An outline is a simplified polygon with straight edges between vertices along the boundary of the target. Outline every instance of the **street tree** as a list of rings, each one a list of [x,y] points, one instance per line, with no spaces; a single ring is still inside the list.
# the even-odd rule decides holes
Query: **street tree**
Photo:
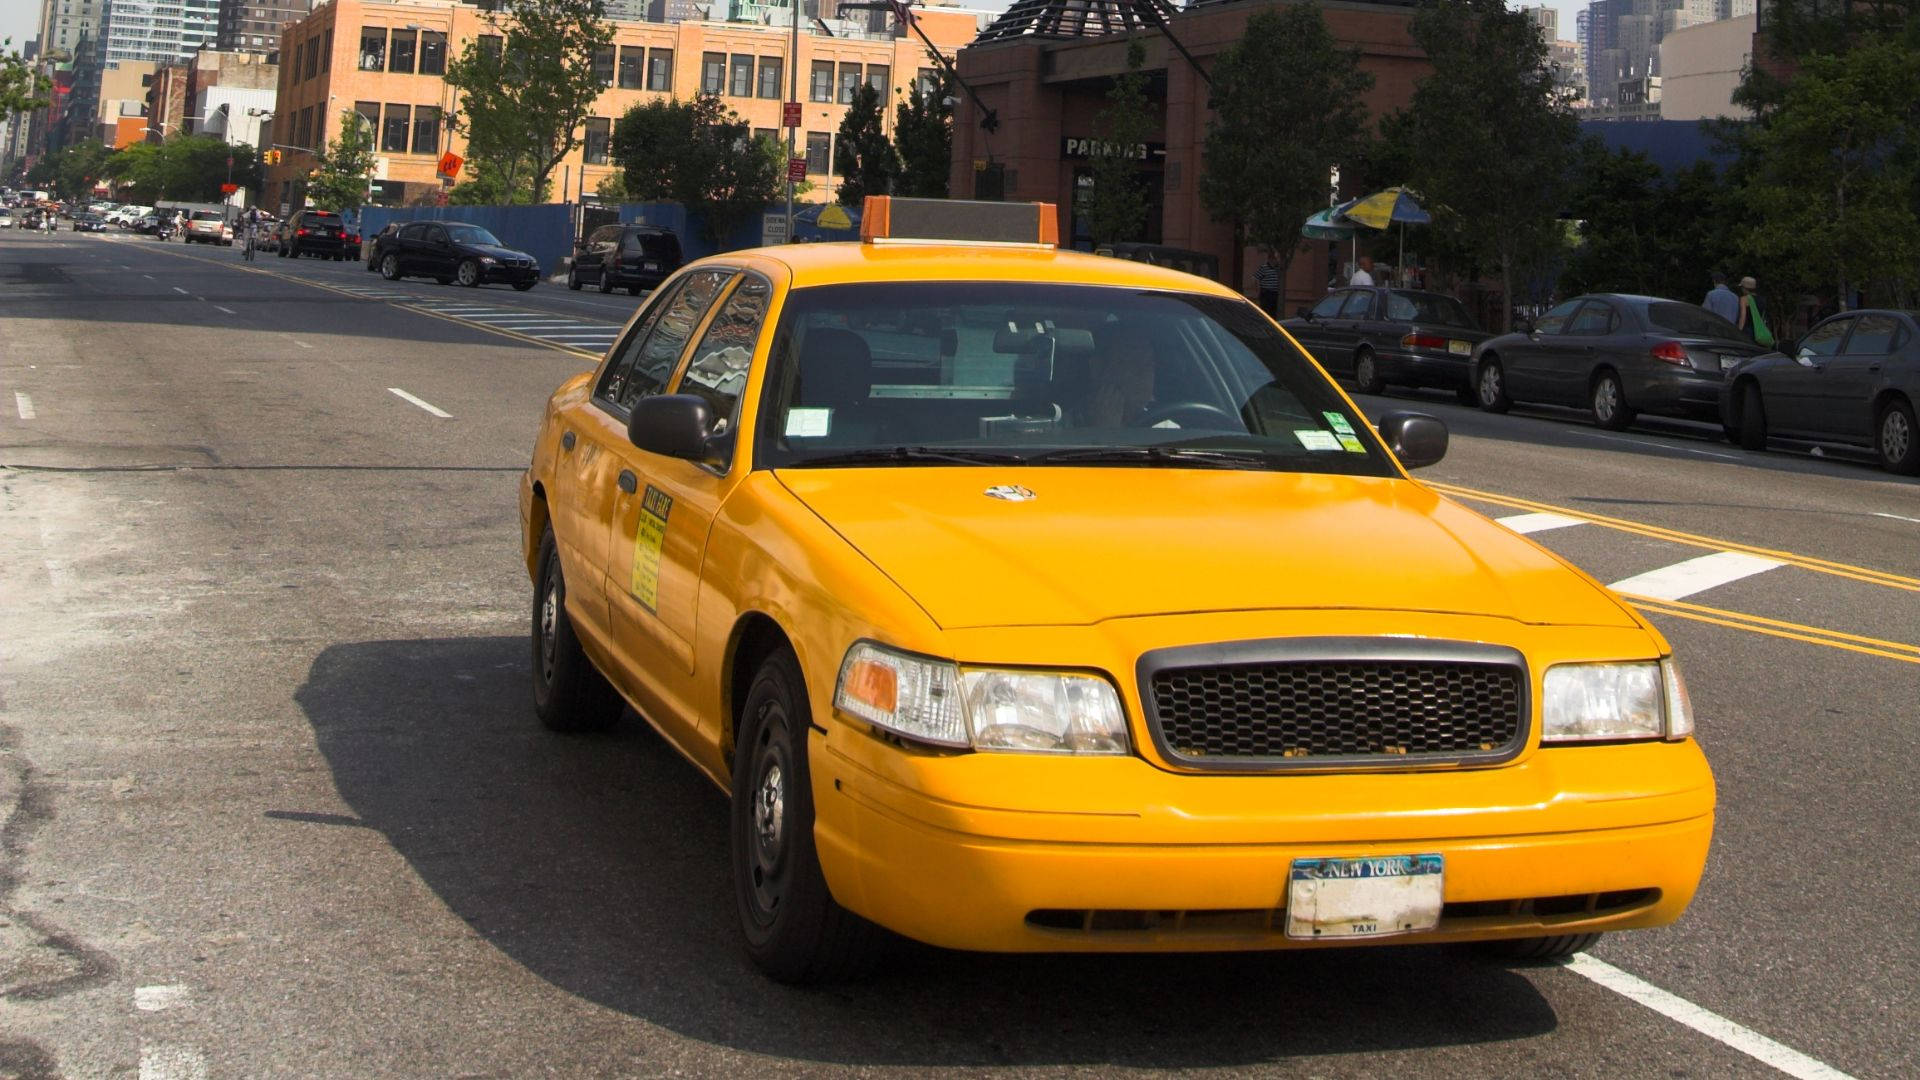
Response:
[[[1510,328],[1516,281],[1554,259],[1565,243],[1565,230],[1557,217],[1566,204],[1568,165],[1577,133],[1575,118],[1554,86],[1545,43],[1536,25],[1522,12],[1508,9],[1502,0],[1438,0],[1418,9],[1409,26],[1410,34],[1429,59],[1433,72],[1417,84],[1409,108],[1389,119],[1382,131],[1402,144],[1412,173],[1406,180],[1428,199],[1424,204],[1450,241],[1499,272],[1502,284],[1502,329]]]
[[[0,120],[45,107],[49,103],[46,95],[52,86],[47,79],[36,71],[20,52],[12,48],[12,38],[0,40]]]
[[[1151,103],[1147,96],[1148,77],[1144,70],[1145,47],[1137,37],[1128,43],[1125,72],[1114,79],[1107,93],[1107,105],[1094,124],[1095,137],[1089,152],[1092,186],[1085,205],[1086,218],[1095,246],[1141,238],[1149,208],[1148,193],[1140,174],[1148,136],[1155,126]]]
[[[108,178],[115,155],[114,149],[91,139],[60,148],[41,157],[26,174],[27,182],[48,188],[64,201],[84,200],[92,191],[97,182]]]
[[[906,197],[948,198],[951,163],[952,107],[946,102],[952,95],[951,80],[943,73],[938,83],[926,89],[916,80],[905,101],[897,106],[894,133],[894,146],[901,164],[901,172],[895,186],[897,192]]]
[[[860,207],[867,195],[885,195],[890,193],[901,168],[899,157],[883,130],[884,110],[878,91],[872,84],[863,82],[856,89],[839,128],[834,153],[834,172],[843,178],[836,198],[843,205]]]
[[[340,132],[319,159],[316,172],[307,185],[307,196],[317,208],[345,212],[356,210],[366,202],[370,175],[375,165],[374,138],[371,124],[356,110],[342,110]]]
[[[634,201],[676,201],[702,219],[708,241],[719,245],[784,192],[785,151],[771,139],[753,137],[750,125],[722,104],[716,95],[702,95],[690,101],[651,101],[632,107],[614,126],[611,153],[622,168],[626,195]]]
[[[1273,253],[1285,274],[1301,243],[1300,229],[1305,219],[1326,206],[1329,172],[1334,165],[1357,158],[1364,146],[1366,113],[1361,99],[1373,86],[1372,76],[1358,69],[1358,51],[1340,48],[1314,3],[1262,11],[1250,19],[1240,40],[1221,55],[1214,68],[1209,104],[1212,111],[1204,149],[1206,169],[1198,187],[1208,212],[1232,225],[1236,235],[1236,254],[1250,244]]]
[[[467,137],[467,157],[475,166],[486,165],[499,179],[498,190],[508,201],[535,200],[547,190],[549,177],[566,155],[582,144],[584,124],[604,87],[592,62],[595,52],[612,42],[613,28],[601,15],[600,0],[501,0],[483,16],[499,36],[481,35],[470,41],[460,56],[448,64],[445,81],[460,93],[459,105],[450,118],[450,126]]]

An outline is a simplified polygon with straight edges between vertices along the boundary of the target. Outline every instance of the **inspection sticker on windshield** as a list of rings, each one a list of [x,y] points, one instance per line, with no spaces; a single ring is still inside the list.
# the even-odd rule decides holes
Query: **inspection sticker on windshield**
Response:
[[[822,437],[829,434],[831,425],[832,408],[812,408],[794,407],[789,410],[786,422],[785,433],[788,437]]]
[[[1350,423],[1344,415],[1335,411],[1323,411],[1323,415],[1336,434],[1352,436],[1354,432]]]
[[[661,557],[668,519],[673,501],[669,495],[649,484],[642,499],[636,526],[635,546],[630,585],[631,591],[647,611],[657,613],[658,585]]]
[[[1334,434],[1314,429],[1297,429],[1294,433],[1305,449],[1312,451],[1339,451],[1342,447]]]
[[[1341,433],[1337,438],[1343,449],[1350,453],[1365,453],[1366,449],[1363,443],[1355,436],[1351,434]]]
[[[1386,936],[1435,929],[1444,903],[1443,858],[1439,853],[1366,858],[1310,858],[1291,861],[1286,908],[1286,935],[1291,938],[1318,939]]]

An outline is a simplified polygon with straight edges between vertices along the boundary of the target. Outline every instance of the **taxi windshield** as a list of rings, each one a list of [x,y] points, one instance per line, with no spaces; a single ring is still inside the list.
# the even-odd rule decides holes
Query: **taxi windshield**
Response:
[[[1331,383],[1250,304],[1229,298],[1181,292],[1029,282],[916,282],[835,285],[798,289],[788,296],[762,411],[756,460],[769,467],[1000,463],[1228,468],[1393,476],[1392,466],[1362,417],[1348,406]]]

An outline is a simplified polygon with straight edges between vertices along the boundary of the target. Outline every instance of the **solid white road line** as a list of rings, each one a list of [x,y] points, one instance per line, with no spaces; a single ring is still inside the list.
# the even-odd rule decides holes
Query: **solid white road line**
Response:
[[[134,992],[134,1000],[136,1008],[142,1011],[160,1011],[188,1004],[189,988],[179,984],[166,984],[137,987]]]
[[[219,305],[214,305],[217,311],[218,310],[229,315],[237,315],[237,312]]]
[[[1578,953],[1565,962],[1566,969],[1799,1080],[1852,1080],[1848,1075],[1822,1062],[1657,987],[1639,978],[1584,953]]]
[[[1785,565],[1779,561],[1740,552],[1717,552],[1677,563],[1612,583],[1608,587],[1617,592],[1658,599],[1675,600]]]
[[[439,418],[451,418],[451,414],[442,410],[418,397],[400,388],[388,388],[389,392]]]
[[[23,392],[15,392],[15,397],[18,414],[21,420],[32,420],[36,418],[36,412],[31,397]]]
[[[1736,455],[1712,452],[1638,439],[1627,438],[1588,431],[1573,429],[1575,433],[1602,440],[1623,443],[1657,449],[1680,452],[1724,460],[1737,461],[1742,459]]]
[[[209,1074],[208,1064],[203,1054],[191,1047],[160,1044],[142,1044],[138,1075],[140,1080],[208,1080]]]
[[[176,286],[172,287],[175,292],[183,295],[187,295],[188,291],[182,288]]]
[[[1875,512],[1874,516],[1918,524],[1920,524],[1920,518],[1909,517],[1896,514],[1880,512]]]
[[[1583,524],[1583,519],[1553,513],[1540,512],[1513,515],[1494,519],[1498,523],[1520,534],[1529,534]]]

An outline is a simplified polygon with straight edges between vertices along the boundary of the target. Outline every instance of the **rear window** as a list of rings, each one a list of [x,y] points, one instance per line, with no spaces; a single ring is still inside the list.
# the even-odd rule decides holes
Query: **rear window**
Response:
[[[680,253],[677,238],[670,234],[652,233],[636,233],[634,238],[642,252],[649,256],[665,258],[678,258]]]
[[[220,212],[214,211],[194,211],[191,220],[196,221],[219,221],[223,220],[223,216]]]
[[[1680,336],[1713,338],[1743,343],[1748,340],[1734,324],[1698,306],[1675,302],[1658,302],[1648,305],[1647,318],[1652,328]]]
[[[336,213],[321,211],[308,211],[306,217],[310,220],[330,222],[336,222],[340,219]]]
[[[1387,320],[1398,322],[1414,322],[1429,325],[1455,327],[1465,329],[1478,328],[1459,301],[1445,295],[1397,290],[1389,293],[1387,308]]]

